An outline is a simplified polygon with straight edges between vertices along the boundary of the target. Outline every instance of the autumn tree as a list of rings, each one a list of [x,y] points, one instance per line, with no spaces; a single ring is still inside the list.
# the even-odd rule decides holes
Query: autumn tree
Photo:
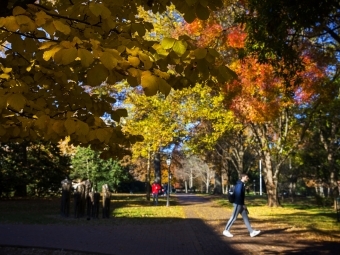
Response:
[[[190,86],[199,81],[209,80],[215,83],[222,82],[232,78],[228,73],[228,68],[217,61],[216,52],[210,49],[198,49],[185,38],[164,38],[162,42],[144,40],[145,31],[152,29],[152,24],[139,17],[138,7],[142,6],[147,11],[163,13],[172,3],[187,21],[191,21],[195,18],[207,19],[211,10],[221,7],[221,1],[151,1],[147,0],[133,1],[107,1],[57,0],[23,1],[9,0],[1,2],[0,37],[3,54],[0,60],[1,71],[0,76],[0,106],[1,116],[0,135],[2,141],[16,141],[42,139],[56,142],[69,135],[73,144],[86,146],[91,144],[92,148],[101,150],[103,158],[120,157],[128,153],[123,149],[140,138],[121,133],[121,128],[115,124],[127,111],[114,111],[111,104],[116,100],[109,94],[96,93],[96,87],[106,84],[112,85],[119,81],[126,80],[131,86],[142,85],[145,95],[154,95],[159,92],[167,95],[172,87],[177,89]],[[109,125],[100,118],[105,114],[116,121]]]
[[[243,25],[247,34],[246,43],[246,51],[262,62],[269,62],[279,70],[286,77],[293,77],[297,71],[303,69],[304,63],[300,57],[301,53],[307,51],[323,55],[325,57],[338,54],[340,40],[338,26],[339,28],[339,4],[337,0],[323,1],[292,1],[270,0],[259,1],[257,0],[247,0],[245,1],[240,1],[244,9],[238,16],[237,21]]]

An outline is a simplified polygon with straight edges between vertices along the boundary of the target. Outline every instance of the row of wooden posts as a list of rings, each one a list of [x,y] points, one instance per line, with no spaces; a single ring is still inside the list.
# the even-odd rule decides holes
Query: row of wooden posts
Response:
[[[88,180],[72,185],[72,182],[66,178],[66,179],[61,182],[62,187],[61,206],[61,216],[65,217],[69,217],[70,213],[71,197],[72,191],[73,193],[74,218],[88,217],[86,219],[95,218],[99,218],[100,201],[101,193],[93,191],[91,182]],[[102,187],[102,218],[110,218],[110,202],[111,194],[108,185],[104,184]]]

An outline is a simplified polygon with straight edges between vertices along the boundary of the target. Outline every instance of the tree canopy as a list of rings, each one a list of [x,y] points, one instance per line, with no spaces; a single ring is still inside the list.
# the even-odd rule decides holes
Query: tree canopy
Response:
[[[146,95],[154,95],[159,92],[167,95],[171,88],[179,89],[193,85],[199,81],[213,83],[224,82],[234,77],[233,72],[219,60],[219,54],[212,48],[198,49],[185,36],[177,39],[171,38],[163,38],[162,42],[145,40],[144,36],[147,30],[152,30],[153,24],[138,16],[138,8],[143,7],[146,11],[159,12],[166,12],[172,3],[188,22],[195,18],[208,19],[210,11],[223,6],[221,1],[194,0],[190,1],[152,1],[148,0],[126,1],[41,0],[37,1],[30,0],[20,1],[9,0],[1,2],[0,25],[0,39],[3,52],[0,58],[0,124],[0,133],[1,141],[11,141],[34,140],[40,138],[56,142],[68,135],[75,145],[89,145],[103,151],[103,157],[120,157],[127,153],[121,148],[140,139],[141,137],[124,134],[118,126],[106,123],[101,117],[105,115],[119,123],[121,116],[126,116],[126,110],[113,110],[112,105],[116,100],[109,94],[98,93],[95,88],[125,80],[132,86],[141,85]]]

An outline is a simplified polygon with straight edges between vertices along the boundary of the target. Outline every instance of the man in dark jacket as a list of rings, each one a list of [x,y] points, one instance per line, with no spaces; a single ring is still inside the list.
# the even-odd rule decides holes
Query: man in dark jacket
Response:
[[[241,179],[237,181],[237,182],[234,189],[235,197],[235,201],[233,204],[234,208],[232,214],[232,215],[227,224],[224,231],[223,230],[223,235],[228,237],[232,237],[234,236],[230,233],[230,229],[237,218],[238,214],[241,214],[247,228],[249,232],[251,237],[253,237],[257,236],[260,232],[259,230],[253,230],[250,224],[248,216],[248,212],[247,208],[244,203],[245,193],[245,184],[249,179],[249,177],[245,174],[241,174]]]

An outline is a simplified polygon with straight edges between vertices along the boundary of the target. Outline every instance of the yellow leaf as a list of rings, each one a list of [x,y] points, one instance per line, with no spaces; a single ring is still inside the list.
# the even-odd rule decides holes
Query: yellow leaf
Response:
[[[137,57],[129,56],[128,59],[128,61],[132,66],[137,67],[140,63],[140,59]]]
[[[95,120],[94,125],[98,127],[102,126],[103,123],[104,125],[104,121],[100,118],[95,116],[94,118]]]
[[[90,130],[88,134],[86,136],[87,140],[90,141],[97,139],[96,132],[96,130]]]
[[[101,14],[102,11],[101,6],[102,5],[92,2],[90,2],[89,7],[90,11],[97,17]]]
[[[130,48],[126,48],[126,52],[131,55],[133,56],[137,56],[138,52],[139,54],[140,49],[137,47],[133,47],[132,49]]]
[[[37,26],[41,26],[45,24],[47,20],[49,20],[53,18],[45,13],[46,12],[41,11],[37,13],[36,14],[35,22]]]
[[[49,48],[57,43],[55,42],[50,41],[46,42],[43,42],[39,48],[37,48],[41,50]]]
[[[25,14],[26,12],[26,10],[19,6],[16,6],[13,10],[13,16],[22,15],[20,14]]]
[[[96,131],[96,135],[97,139],[101,142],[104,142],[107,135],[108,135],[105,129],[97,129]]]
[[[89,127],[88,124],[79,120],[77,120],[76,125],[76,134],[80,136],[85,136],[87,135],[89,131]]]
[[[62,47],[58,45],[54,47],[50,50],[44,52],[43,57],[44,60],[47,61],[52,57],[54,57],[55,53],[61,50],[62,48]]]
[[[64,132],[65,131],[64,126],[64,121],[60,120],[56,120],[56,122],[55,120],[52,126],[52,130],[56,133],[60,135],[62,135]]]
[[[35,122],[35,126],[39,129],[43,130],[48,125],[50,121],[50,117],[47,115],[44,114],[40,116],[39,117]]]
[[[66,130],[68,135],[70,135],[74,133],[75,133],[76,129],[76,123],[73,119],[69,118],[64,122],[64,126]]]
[[[13,32],[17,31],[20,27],[16,20],[17,19],[13,16],[8,17],[4,18],[6,19],[5,26],[9,31]]]
[[[76,48],[72,48],[68,49],[65,49],[60,51],[62,54],[62,63],[63,65],[67,65],[73,62],[77,56],[78,54],[78,52]]]
[[[26,98],[21,94],[11,94],[7,99],[7,107],[19,112],[20,111],[23,109],[26,103]]]
[[[48,22],[41,27],[51,36],[55,33],[56,29],[53,23],[54,22]]]
[[[28,24],[30,22],[32,22],[30,18],[24,15],[18,15],[20,16],[16,16],[16,20],[19,25]]]
[[[87,74],[87,81],[88,85],[93,86],[97,86],[99,85],[107,79],[108,75],[109,74],[107,69],[102,65],[98,64],[99,65],[96,65],[89,70]]]
[[[92,53],[85,49],[83,49],[79,48],[78,51],[78,57],[80,58],[82,66],[84,67],[88,67],[93,63],[94,59]]]
[[[72,118],[74,116],[74,112],[70,111],[69,110],[66,114],[67,119],[68,118]]]
[[[1,68],[4,74],[5,73],[10,73],[12,70],[12,68],[8,68],[2,67]]]
[[[147,70],[151,68],[152,68],[153,64],[153,62],[149,60],[150,61],[146,61],[142,62],[144,63],[144,69]]]
[[[142,73],[141,82],[141,84],[144,90],[145,95],[150,96],[154,95],[158,92],[159,88],[159,83],[161,79],[153,75],[148,71],[146,71]]]
[[[74,44],[75,45],[76,44],[81,45],[79,44],[83,44],[83,41],[76,36],[75,36],[72,41]]]
[[[56,29],[57,30],[65,34],[66,35],[70,34],[71,30],[69,26],[58,20],[54,20],[53,23]]]
[[[75,42],[66,41],[62,41],[61,43],[60,41],[60,46],[61,46],[68,49],[71,48],[75,47],[76,42],[75,44]]]
[[[5,26],[6,22],[6,19],[4,17],[0,17],[0,27],[1,27]]]
[[[117,60],[112,54],[108,52],[105,52],[101,54],[100,58],[101,62],[107,69],[111,70],[117,66]]]
[[[106,6],[102,5],[101,9],[102,7],[102,10],[101,15],[103,19],[107,19],[111,16],[111,12]]]

